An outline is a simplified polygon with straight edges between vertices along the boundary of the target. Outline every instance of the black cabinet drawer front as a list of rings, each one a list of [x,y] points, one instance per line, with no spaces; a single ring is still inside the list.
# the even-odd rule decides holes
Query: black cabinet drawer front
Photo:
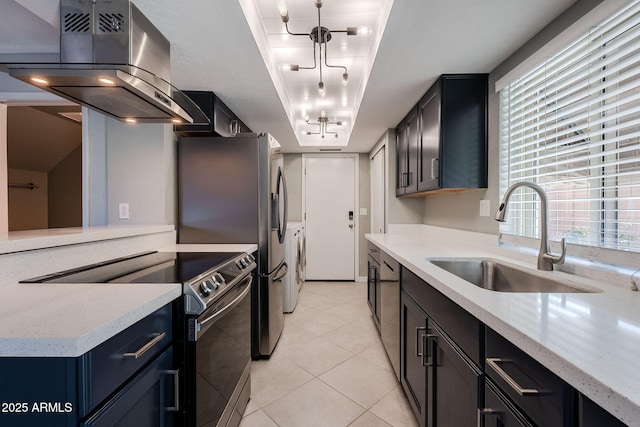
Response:
[[[499,391],[498,387],[489,380],[485,380],[485,405],[478,412],[478,420],[477,425],[480,427],[492,427],[496,426],[507,427],[533,427],[529,420],[514,406],[504,394]]]
[[[402,267],[401,280],[402,288],[418,303],[431,319],[441,327],[473,362],[481,367],[484,357],[480,343],[484,341],[483,332],[483,325],[479,320],[406,268]]]
[[[176,413],[177,393],[174,382],[175,371],[173,371],[173,353],[171,347],[157,358],[120,391],[105,403],[101,408],[80,424],[80,427],[106,427],[118,425],[135,426],[162,426],[169,427],[173,425]]]
[[[486,357],[485,372],[514,403],[537,425],[546,426],[566,426],[571,425],[573,402],[573,389],[560,378],[494,331],[487,327],[486,334]]]
[[[172,304],[170,303],[136,323],[89,352],[83,356],[88,387],[87,400],[89,410],[94,408],[149,362],[172,342]]]

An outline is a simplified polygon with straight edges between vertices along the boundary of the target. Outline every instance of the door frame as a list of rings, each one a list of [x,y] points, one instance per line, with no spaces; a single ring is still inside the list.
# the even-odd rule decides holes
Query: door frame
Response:
[[[360,219],[359,188],[359,177],[360,173],[359,156],[357,153],[302,153],[302,195],[301,199],[302,209],[302,220],[306,227],[306,158],[354,158],[354,225],[355,229],[354,234],[354,281],[365,281],[367,279],[359,276],[359,263]]]
[[[387,202],[388,174],[388,149],[387,144],[383,143],[375,146],[369,157],[370,165],[370,227],[371,233],[375,233],[373,225],[373,213],[374,209],[373,202],[374,180],[373,161],[376,156],[381,155],[382,157],[382,177],[383,185],[381,198],[382,200],[382,223],[383,233],[387,233],[387,215],[388,217],[387,208],[388,204]]]

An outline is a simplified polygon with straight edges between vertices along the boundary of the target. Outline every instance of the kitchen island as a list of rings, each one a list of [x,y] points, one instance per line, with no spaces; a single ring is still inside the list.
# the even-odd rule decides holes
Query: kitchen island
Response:
[[[519,293],[496,292],[480,288],[430,263],[430,258],[488,257],[535,270],[536,258],[533,254],[509,250],[498,246],[496,236],[428,226],[399,226],[389,234],[367,235],[367,239],[386,252],[427,283],[515,345],[583,394],[629,425],[640,425],[640,364],[636,363],[640,350],[640,294],[630,290],[630,281],[604,282],[556,271],[546,274],[562,278],[595,292],[563,294]]]

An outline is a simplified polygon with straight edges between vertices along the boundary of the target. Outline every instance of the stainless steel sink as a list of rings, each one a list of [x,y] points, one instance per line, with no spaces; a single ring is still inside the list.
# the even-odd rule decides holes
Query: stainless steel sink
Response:
[[[433,264],[479,287],[489,290],[500,292],[549,293],[583,293],[600,292],[596,289],[587,287],[577,287],[562,280],[548,277],[548,273],[538,274],[534,271],[529,271],[493,259],[477,258],[443,258],[428,260]]]

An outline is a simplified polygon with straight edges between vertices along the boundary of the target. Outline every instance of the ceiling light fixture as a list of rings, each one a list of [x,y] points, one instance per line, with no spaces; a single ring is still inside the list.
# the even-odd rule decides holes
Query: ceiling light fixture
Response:
[[[321,15],[320,10],[323,4],[322,0],[313,0],[317,9],[318,25],[312,29],[309,33],[294,33],[290,31],[288,27],[289,17],[288,10],[284,0],[280,0],[279,5],[280,16],[286,30],[289,35],[310,37],[313,42],[313,50],[314,64],[312,67],[300,66],[296,64],[291,64],[283,65],[281,69],[286,69],[292,71],[298,71],[302,69],[307,69],[312,70],[318,68],[319,74],[318,93],[323,97],[325,93],[325,88],[322,71],[323,61],[323,47],[324,49],[324,65],[328,68],[340,68],[344,70],[342,77],[342,81],[346,86],[349,77],[348,70],[346,66],[328,64],[327,57],[327,44],[332,38],[332,33],[345,33],[348,35],[370,35],[373,30],[369,27],[349,27],[345,30],[331,30],[321,25]]]
[[[303,132],[304,135],[320,135],[321,138],[324,139],[326,135],[332,134],[336,138],[338,138],[338,132],[334,131],[328,131],[327,128],[328,125],[336,125],[340,126],[345,124],[345,122],[339,121],[333,122],[329,122],[329,120],[326,116],[326,113],[323,109],[317,123],[310,123],[307,115],[305,118],[305,122],[310,125],[318,125],[319,127],[318,132],[314,132],[306,131]]]

